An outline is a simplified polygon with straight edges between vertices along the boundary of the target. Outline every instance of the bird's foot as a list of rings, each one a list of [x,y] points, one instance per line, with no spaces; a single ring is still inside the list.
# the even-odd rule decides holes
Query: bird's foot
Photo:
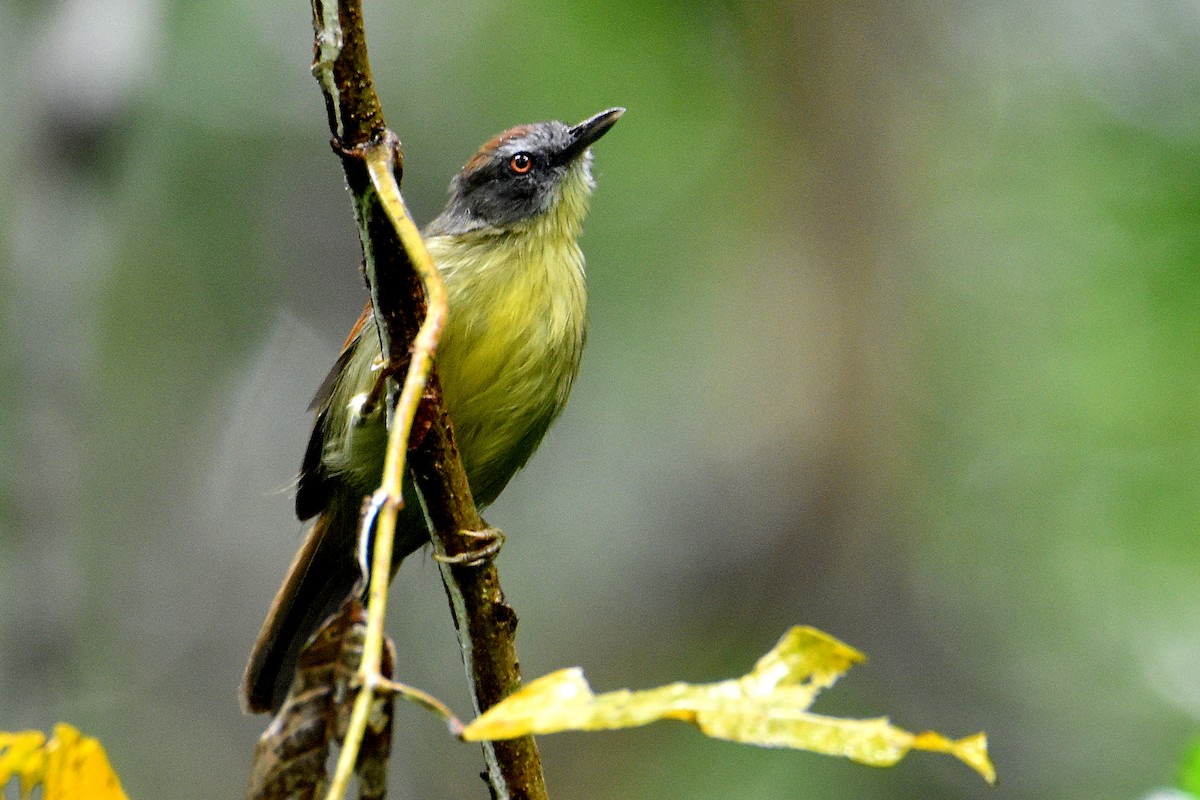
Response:
[[[480,567],[493,560],[500,551],[505,541],[505,535],[501,530],[489,526],[481,531],[462,530],[460,534],[478,543],[477,547],[452,555],[440,553],[434,553],[434,559],[453,566]]]
[[[371,389],[367,392],[358,396],[360,398],[358,412],[363,417],[373,413],[385,397],[388,379],[404,373],[408,367],[407,359],[402,360],[386,361],[380,355],[372,362],[371,371],[374,375]]]

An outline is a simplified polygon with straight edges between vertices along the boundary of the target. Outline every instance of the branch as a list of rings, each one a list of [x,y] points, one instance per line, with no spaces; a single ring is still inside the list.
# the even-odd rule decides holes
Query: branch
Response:
[[[504,599],[495,565],[490,560],[478,567],[441,562],[444,583],[451,606],[477,715],[521,688],[521,677],[515,646],[516,614]],[[484,531],[486,527],[475,508],[444,411],[428,433],[422,445],[411,453],[412,470],[443,553],[468,553],[475,542],[460,532]],[[531,735],[519,739],[483,742],[488,782],[493,788],[493,797],[544,800],[546,795],[537,744]]]
[[[401,486],[411,427],[424,389],[422,436],[411,454],[412,468],[441,554],[469,554],[486,528],[475,507],[432,368],[432,353],[444,322],[445,302],[441,281],[399,193],[402,158],[398,139],[386,126],[371,77],[359,0],[338,0],[334,9],[323,0],[313,0],[314,72],[325,96],[328,120],[352,196],[364,254],[364,268],[389,374],[399,374],[412,349],[411,364],[399,398],[389,391],[390,437],[383,484],[372,498],[363,526],[376,525],[367,632],[359,692],[329,797],[342,797],[354,762],[374,691],[380,686],[378,668],[396,514],[402,503]],[[521,686],[514,641],[516,614],[503,600],[496,569],[489,560],[481,565],[443,564],[443,575],[478,713],[487,709]],[[532,736],[517,740],[484,743],[487,776],[494,798],[546,798],[538,752]]]

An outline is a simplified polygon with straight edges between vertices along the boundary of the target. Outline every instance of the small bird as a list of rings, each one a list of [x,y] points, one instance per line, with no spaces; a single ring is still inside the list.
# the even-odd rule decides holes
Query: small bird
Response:
[[[481,509],[495,500],[517,471],[526,464],[565,405],[579,366],[586,335],[586,293],[583,256],[577,242],[593,187],[590,146],[614,125],[625,110],[614,107],[573,126],[554,121],[515,127],[486,142],[453,179],[447,206],[423,231],[425,242],[444,279],[450,310],[435,358],[443,395],[475,501]],[[364,497],[380,486],[387,434],[383,404],[367,401],[377,380],[381,344],[369,302],[312,403],[317,414],[298,480],[295,511],[301,520],[316,518],[269,611],[250,658],[242,686],[242,706],[255,713],[277,710],[285,699],[300,651],[320,626],[353,592],[361,576],[356,547]],[[407,503],[397,524],[393,566],[430,540],[418,503]],[[405,497],[413,497],[411,478],[405,481]]]

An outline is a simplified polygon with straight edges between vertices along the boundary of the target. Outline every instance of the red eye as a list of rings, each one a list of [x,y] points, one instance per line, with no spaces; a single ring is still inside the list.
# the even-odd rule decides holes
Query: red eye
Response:
[[[522,175],[530,172],[533,166],[533,161],[529,154],[523,152],[513,155],[509,162],[509,167],[512,172],[516,174]]]

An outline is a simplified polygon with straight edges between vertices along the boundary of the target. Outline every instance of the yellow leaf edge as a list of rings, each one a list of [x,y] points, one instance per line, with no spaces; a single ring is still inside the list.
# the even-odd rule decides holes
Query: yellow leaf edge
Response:
[[[57,723],[49,740],[41,731],[0,732],[0,792],[14,777],[20,781],[20,798],[27,798],[38,784],[43,786],[42,800],[128,800],[100,742],[94,738],[86,736],[70,724]]]
[[[915,734],[893,726],[887,718],[847,719],[813,714],[807,710],[817,694],[866,657],[857,650],[814,628],[799,625],[788,630],[772,650],[758,660],[753,670],[740,678],[708,684],[675,683],[647,690],[621,690],[595,695],[580,668],[565,668],[536,679],[468,724],[462,735],[468,741],[515,738],[526,735],[631,728],[670,718],[690,723],[710,737],[766,747],[791,748],[840,757],[872,766],[886,767],[896,764],[911,750],[946,753],[960,760],[993,785],[997,779],[984,732],[954,740],[932,730]]]

